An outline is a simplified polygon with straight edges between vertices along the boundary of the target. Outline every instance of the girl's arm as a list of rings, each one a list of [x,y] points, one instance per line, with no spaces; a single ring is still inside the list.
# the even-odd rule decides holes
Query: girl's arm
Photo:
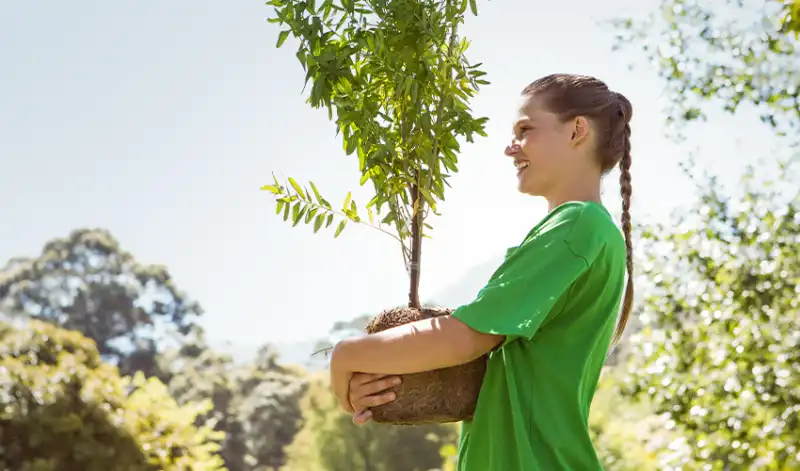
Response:
[[[441,316],[435,318],[422,320],[358,338],[344,340],[335,346],[331,359],[331,367],[352,372],[375,373],[392,375],[416,373],[463,364],[473,360],[490,351],[504,341],[504,336],[480,333],[456,318],[449,316]]]
[[[349,382],[355,372],[395,375],[422,372],[463,364],[475,359],[488,352],[503,342],[505,337],[501,335],[485,334],[474,330],[458,319],[451,316],[442,316],[434,318],[422,320],[358,338],[343,340],[336,345],[332,353],[330,366],[331,386],[342,408],[349,413],[355,412],[349,400]]]

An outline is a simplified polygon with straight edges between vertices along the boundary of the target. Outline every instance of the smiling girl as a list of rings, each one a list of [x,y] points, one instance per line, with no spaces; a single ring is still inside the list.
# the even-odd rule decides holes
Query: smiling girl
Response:
[[[517,169],[519,191],[548,200],[548,214],[534,226],[518,246],[508,250],[506,258],[473,301],[456,309],[451,315],[412,323],[360,338],[345,340],[336,345],[331,358],[331,384],[343,408],[353,414],[356,424],[370,419],[369,408],[395,400],[387,389],[400,382],[399,375],[459,365],[488,354],[487,369],[473,419],[462,423],[458,460],[458,471],[514,471],[603,470],[588,432],[589,409],[609,347],[621,337],[631,310],[634,290],[630,216],[631,178],[630,132],[631,102],[594,77],[559,74],[538,79],[523,90],[522,103],[512,127],[512,140],[505,150]],[[601,178],[615,167],[619,166],[622,202],[622,235],[600,200]]]

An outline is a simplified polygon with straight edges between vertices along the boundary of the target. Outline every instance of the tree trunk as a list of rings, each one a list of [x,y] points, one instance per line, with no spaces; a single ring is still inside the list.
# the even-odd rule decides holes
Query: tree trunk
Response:
[[[412,224],[412,238],[410,264],[409,270],[410,278],[409,301],[409,307],[419,309],[421,305],[419,298],[421,248],[422,236],[422,220],[424,201],[420,198],[418,186],[419,180],[418,175],[416,179],[417,183],[411,187],[411,191],[412,209],[415,201],[419,200],[417,212],[413,215]]]

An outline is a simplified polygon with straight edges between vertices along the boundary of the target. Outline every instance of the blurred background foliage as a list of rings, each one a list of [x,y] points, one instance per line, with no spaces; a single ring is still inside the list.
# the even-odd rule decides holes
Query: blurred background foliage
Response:
[[[636,229],[638,298],[635,321],[608,363],[594,402],[589,423],[596,447],[607,470],[755,470],[784,471],[800,469],[800,196],[796,150],[800,108],[799,3],[795,1],[711,2],[667,0],[644,23],[622,18],[612,25],[618,33],[618,47],[639,48],[662,76],[670,106],[665,112],[669,130],[678,130],[715,108],[733,113],[744,103],[757,108],[763,121],[785,139],[789,157],[757,161],[734,188],[720,185],[715,175],[689,172],[699,192],[694,206],[662,225],[639,225]],[[240,362],[209,346],[197,321],[203,308],[179,289],[166,267],[141,264],[107,230],[83,227],[47,243],[37,258],[12,258],[0,272],[0,469],[28,471],[96,470],[365,471],[454,470],[457,424],[417,427],[353,426],[329,393],[324,369],[283,364],[272,345],[264,345],[253,358]],[[331,339],[357,331],[370,315],[364,315],[332,325]],[[330,339],[318,339],[322,349]]]

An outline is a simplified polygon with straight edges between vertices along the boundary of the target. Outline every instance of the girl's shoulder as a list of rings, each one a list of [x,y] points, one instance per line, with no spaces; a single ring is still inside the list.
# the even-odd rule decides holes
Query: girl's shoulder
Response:
[[[565,243],[575,255],[588,260],[593,259],[607,248],[611,248],[610,252],[615,254],[620,250],[625,251],[624,237],[606,208],[600,203],[588,201],[572,201],[559,206],[545,216],[529,233],[520,246],[513,249],[512,253],[528,250],[536,251],[545,250],[555,243]]]
[[[571,201],[562,204],[551,211],[531,229],[521,245],[525,244],[535,239],[552,237],[569,239],[587,233],[608,233],[622,236],[615,224],[609,211],[600,203],[589,201]]]

